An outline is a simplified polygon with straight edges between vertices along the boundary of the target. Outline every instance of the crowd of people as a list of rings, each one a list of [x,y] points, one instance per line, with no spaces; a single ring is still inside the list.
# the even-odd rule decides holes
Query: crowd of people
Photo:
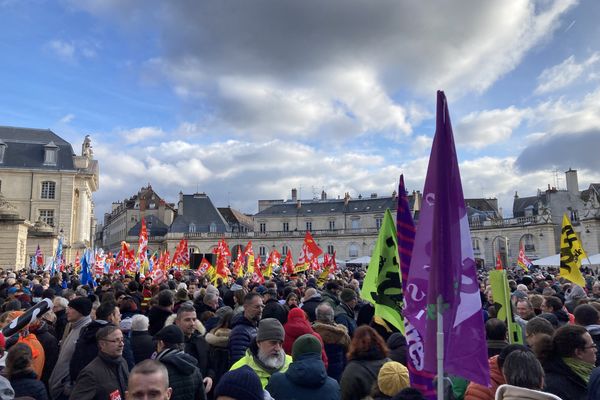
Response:
[[[365,271],[346,269],[337,272],[320,286],[317,276],[307,272],[288,277],[276,274],[260,284],[245,277],[212,283],[192,270],[174,270],[160,285],[139,276],[107,275],[97,278],[97,285],[81,285],[76,274],[61,272],[52,277],[44,271],[0,271],[0,327],[6,327],[28,309],[44,299],[50,299],[54,307],[9,337],[0,336],[1,366],[0,399],[78,400],[95,399],[285,400],[320,399],[424,399],[424,394],[412,386],[407,368],[407,339],[392,325],[374,313],[374,307],[361,299],[360,290]],[[587,273],[587,285],[583,288],[542,271],[528,275],[516,274],[509,280],[515,323],[522,328],[521,344],[510,342],[507,324],[496,317],[498,309],[485,273],[480,274],[482,304],[488,347],[491,388],[453,376],[445,377],[446,399],[467,400],[494,399],[600,399],[600,358],[597,347],[600,342],[600,283]]]

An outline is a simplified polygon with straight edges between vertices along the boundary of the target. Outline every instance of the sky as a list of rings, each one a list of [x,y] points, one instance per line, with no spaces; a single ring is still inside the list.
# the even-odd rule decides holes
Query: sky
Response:
[[[600,51],[600,2],[593,0],[399,1],[335,0],[321,1],[241,0],[201,1],[109,0],[0,0],[0,125],[49,129],[70,142],[78,153],[85,134],[91,136],[94,155],[100,165],[100,188],[94,195],[95,211],[100,220],[114,202],[129,198],[149,183],[167,201],[176,203],[179,193],[206,192],[217,206],[231,206],[249,214],[257,211],[257,199],[288,199],[296,187],[304,200],[320,196],[323,189],[329,198],[393,194],[403,172],[408,191],[423,190],[435,124],[436,89],[447,94],[465,198],[497,198],[506,218],[511,216],[513,195],[532,196],[549,185],[565,189],[564,170],[578,169],[580,191],[600,180]]]

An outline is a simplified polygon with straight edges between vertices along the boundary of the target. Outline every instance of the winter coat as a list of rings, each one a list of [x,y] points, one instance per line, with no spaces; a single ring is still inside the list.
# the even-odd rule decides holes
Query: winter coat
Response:
[[[496,393],[495,400],[562,400],[558,396],[540,391],[539,391],[506,384],[499,387]]]
[[[406,355],[407,349],[407,342],[405,337],[402,333],[396,332],[391,335],[387,340],[387,345],[390,351],[389,356],[392,360],[400,363],[407,366],[407,359]]]
[[[351,340],[347,332],[347,328],[343,325],[332,323],[333,324],[328,324],[320,322],[316,322],[313,326],[314,331],[320,335],[324,344],[324,349],[328,359],[327,374],[337,381],[341,379],[342,373],[346,365],[346,354]]]
[[[196,365],[196,360],[191,356],[179,350],[173,349],[165,349],[157,356],[157,360],[164,364],[168,371],[169,379],[169,385],[173,390],[170,400],[206,400],[206,395],[204,391],[203,378],[199,370]]]
[[[66,314],[66,310],[61,310],[56,312],[55,311],[56,319],[56,320],[54,324],[54,329],[55,335],[57,339],[59,342],[62,340],[65,329],[66,326],[68,322]]]
[[[316,321],[316,309],[319,304],[323,301],[321,295],[318,295],[318,294],[303,302],[301,309],[305,311],[307,315],[310,322],[312,322]]]
[[[230,362],[233,364],[243,357],[251,342],[257,335],[257,327],[255,322],[247,319],[243,313],[233,317],[232,328],[229,340],[229,350]]]
[[[262,314],[262,319],[267,318],[274,318],[278,320],[282,325],[287,322],[288,314],[288,310],[281,304],[275,299],[269,299],[265,304]]]
[[[330,304],[335,311],[336,307],[340,305],[340,301],[338,297],[334,294],[326,290],[325,289],[322,293],[322,301]]]
[[[373,349],[366,353],[356,355],[355,358],[349,361],[342,375],[340,383],[341,395],[341,400],[360,400],[370,393],[373,385],[377,380],[378,374],[380,369],[389,359],[385,357],[376,349]]]
[[[325,351],[323,340],[319,334],[313,330],[303,310],[297,308],[291,310],[288,316],[288,320],[284,326],[285,335],[282,347],[287,354],[291,355],[293,344],[297,338],[305,334],[312,334],[318,339],[321,344],[322,350],[321,355],[326,367],[327,367],[328,363],[327,355]]]
[[[153,336],[164,327],[167,319],[172,313],[171,311],[161,308],[157,306],[153,306],[148,312],[149,324],[148,332]]]
[[[274,373],[271,377],[266,389],[275,400],[340,400],[340,388],[337,381],[328,376],[324,365],[317,353],[307,353],[302,355],[296,360],[291,363],[287,371]]]
[[[72,386],[70,378],[69,364],[74,353],[79,334],[84,327],[91,322],[91,318],[86,316],[71,325],[70,331],[66,338],[61,342],[60,351],[55,367],[50,377],[49,384],[51,397],[55,399],[63,395],[68,397]]]
[[[198,367],[203,377],[209,377],[214,380],[215,376],[215,372],[212,366],[212,361],[209,356],[210,352],[209,346],[204,337],[195,331],[194,331],[190,337],[185,337],[184,348],[185,353],[190,355],[196,359]]]
[[[12,375],[9,381],[15,393],[15,397],[24,397],[29,396],[37,400],[48,400],[48,395],[46,389],[43,383],[38,380],[36,374],[31,370]]]
[[[272,375],[277,372],[286,372],[292,361],[292,357],[286,354],[284,365],[278,370],[270,370],[258,361],[257,353],[258,349],[255,341],[253,341],[251,347],[246,350],[244,357],[233,364],[230,370],[234,370],[246,365],[252,368],[259,378],[264,390]]]
[[[587,385],[585,381],[571,370],[565,362],[559,357],[556,356],[543,363],[545,375],[544,382],[545,384],[544,391],[554,394],[563,399],[574,400],[583,400],[588,398]]]
[[[352,310],[346,303],[341,303],[335,310],[335,315],[334,319],[336,323],[344,325],[348,329],[348,333],[350,337],[352,337],[357,327],[354,310]]]
[[[152,355],[155,351],[156,347],[152,337],[147,331],[130,331],[130,339],[135,365],[146,359],[150,359]]]
[[[49,379],[56,364],[59,352],[58,341],[54,335],[49,332],[47,323],[42,321],[42,322],[35,330],[31,328],[31,332],[34,333],[44,349],[45,359],[41,380],[46,385],[48,385]]]
[[[600,350],[600,325],[590,325],[585,327],[588,332],[591,336],[598,349]],[[599,350],[596,354],[596,361],[595,363],[596,367],[600,366],[600,352]]]
[[[77,341],[74,354],[77,355],[71,358],[69,369],[72,382],[75,382],[79,373],[93,360],[98,356],[98,347],[96,338],[96,334],[100,328],[108,326],[108,322],[96,320],[92,322],[82,330]]]
[[[464,396],[464,400],[493,400],[498,387],[506,383],[504,376],[498,365],[498,356],[493,356],[488,359],[490,372],[491,388],[473,382],[469,383]]]
[[[114,397],[118,393],[121,397],[121,399],[125,399],[125,393],[127,386],[129,372],[127,368],[127,363],[122,357],[114,358],[109,357],[100,352],[97,357],[80,372],[69,398],[71,400],[109,400],[112,393]]]
[[[600,399],[600,367],[597,367],[592,371],[589,382],[588,387],[588,399],[593,400]]]
[[[220,329],[215,329],[205,335],[205,339],[209,346],[209,357],[211,360],[215,375],[215,382],[219,381],[223,374],[227,372],[230,366],[228,345],[231,329],[227,328],[218,328]]]

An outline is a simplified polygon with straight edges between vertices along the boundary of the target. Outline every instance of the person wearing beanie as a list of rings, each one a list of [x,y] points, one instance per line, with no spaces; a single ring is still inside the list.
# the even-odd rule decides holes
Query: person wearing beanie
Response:
[[[267,385],[268,381],[275,372],[285,372],[293,359],[284,352],[282,345],[284,340],[285,334],[284,328],[278,320],[273,318],[266,318],[259,322],[256,338],[252,341],[244,356],[231,366],[231,371],[246,365],[253,369],[260,379],[263,388]]]
[[[92,303],[87,297],[76,297],[68,303],[66,314],[67,320],[70,324],[70,329],[66,337],[62,340],[58,357],[53,371],[49,380],[49,388],[50,394],[53,399],[64,399],[69,397],[72,387],[69,368],[71,359],[73,356],[77,341],[83,328],[92,322],[89,315],[92,309]]]
[[[395,361],[389,361],[382,366],[377,377],[377,382],[372,391],[371,395],[374,400],[389,399],[399,393],[401,390],[410,386],[408,369],[402,364]]]
[[[259,378],[250,366],[243,366],[237,369],[227,372],[221,379],[215,390],[215,400],[233,399],[234,400],[262,400],[265,398],[263,389]]]
[[[344,325],[347,328],[349,336],[352,337],[357,326],[355,313],[354,309],[358,303],[357,293],[352,289],[348,288],[344,288],[341,292],[340,297],[340,305],[335,310],[335,315],[334,319],[336,323]]]
[[[197,366],[197,360],[193,357],[183,351],[183,346],[185,338],[182,330],[176,325],[167,325],[158,332],[154,337],[157,342],[156,352],[157,351],[156,360],[164,364],[168,372],[168,379],[169,385],[172,389],[171,400],[183,400],[187,399],[202,400],[206,399],[205,387],[204,387],[202,374]]]
[[[293,361],[285,372],[278,372],[272,375],[266,388],[270,395],[277,400],[311,400],[316,399],[335,400],[340,399],[340,388],[338,382],[334,379],[328,376],[325,366],[321,358],[322,346],[320,341],[313,334],[306,334],[297,338],[294,343],[292,349],[292,357]]]
[[[304,311],[298,307],[289,311],[288,320],[284,326],[285,334],[285,338],[283,344],[283,348],[286,354],[291,354],[293,344],[297,338],[305,334],[312,334],[318,339],[322,347],[324,347],[322,338],[318,333],[314,331],[310,324]],[[322,359],[327,369],[328,366],[328,360],[326,352],[322,349]]]

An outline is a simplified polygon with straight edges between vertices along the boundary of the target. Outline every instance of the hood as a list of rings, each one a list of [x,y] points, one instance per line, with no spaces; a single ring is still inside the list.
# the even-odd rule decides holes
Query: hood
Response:
[[[328,324],[317,322],[313,325],[313,329],[320,334],[325,344],[340,344],[346,346],[350,344],[350,339],[347,333],[347,329],[344,325],[338,324]]]
[[[406,339],[402,333],[397,332],[390,335],[390,336],[387,341],[387,343],[388,347],[392,350],[397,348],[404,347],[407,345]]]
[[[221,329],[214,330],[206,334],[205,339],[208,344],[217,347],[221,347],[225,348],[228,346],[229,338],[231,330],[228,328],[219,328]]]
[[[550,393],[543,392],[505,384],[499,387],[496,393],[496,399],[511,400],[560,400],[560,398]]]
[[[287,371],[285,373],[288,378],[296,385],[313,389],[320,387],[326,382],[327,374],[324,364],[321,359],[321,354],[309,353],[308,354],[304,354],[290,364]]]
[[[96,334],[100,328],[107,326],[109,322],[96,320],[88,324],[86,328],[84,328],[78,340],[88,343],[96,343]]]
[[[302,335],[311,333],[313,332],[309,322],[305,320],[297,319],[292,320],[288,320],[284,326],[285,334],[291,338],[296,338]]]
[[[158,360],[167,366],[167,368],[171,367],[177,370],[180,374],[188,376],[193,374],[197,366],[197,362],[195,358],[179,350],[171,349],[167,349],[157,356],[157,360]]]

